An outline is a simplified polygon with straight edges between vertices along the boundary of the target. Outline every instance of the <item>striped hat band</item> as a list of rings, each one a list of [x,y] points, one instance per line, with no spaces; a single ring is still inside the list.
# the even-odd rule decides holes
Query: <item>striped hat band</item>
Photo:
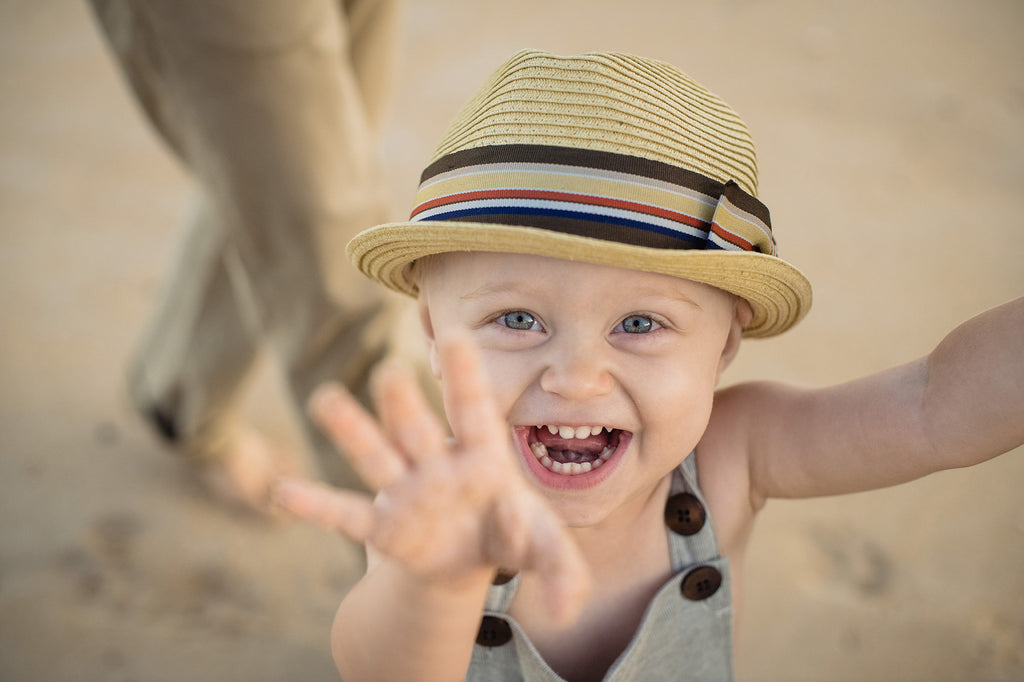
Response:
[[[446,221],[528,226],[564,233],[651,248],[744,251],[776,255],[767,207],[732,181],[722,183],[692,171],[658,161],[610,152],[543,145],[512,144],[472,148],[451,153],[432,163],[423,174],[410,221]]]

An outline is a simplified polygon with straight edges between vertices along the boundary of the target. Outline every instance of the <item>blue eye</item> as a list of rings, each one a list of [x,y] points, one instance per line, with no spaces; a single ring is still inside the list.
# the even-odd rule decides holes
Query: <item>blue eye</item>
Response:
[[[535,318],[531,313],[524,311],[513,311],[504,314],[499,320],[502,325],[515,330],[531,330],[539,327]]]
[[[619,326],[623,332],[634,334],[644,334],[648,333],[654,329],[656,324],[651,318],[641,315],[630,315],[623,319]]]

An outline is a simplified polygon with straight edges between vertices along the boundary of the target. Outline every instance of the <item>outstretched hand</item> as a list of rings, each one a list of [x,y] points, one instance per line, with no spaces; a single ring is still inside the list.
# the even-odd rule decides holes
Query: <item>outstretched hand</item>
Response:
[[[309,407],[326,432],[376,495],[368,495],[295,479],[280,482],[274,494],[278,504],[296,516],[337,531],[367,545],[422,578],[453,586],[483,570],[536,571],[542,578],[552,618],[567,623],[576,617],[589,587],[589,571],[560,519],[524,478],[512,450],[509,432],[489,393],[477,350],[468,337],[460,336],[441,348],[441,361],[448,392],[449,419],[454,437],[450,439],[423,396],[412,372],[392,360],[378,369],[374,381],[374,397],[380,421],[365,411],[353,397],[336,384],[323,387],[315,395]]]

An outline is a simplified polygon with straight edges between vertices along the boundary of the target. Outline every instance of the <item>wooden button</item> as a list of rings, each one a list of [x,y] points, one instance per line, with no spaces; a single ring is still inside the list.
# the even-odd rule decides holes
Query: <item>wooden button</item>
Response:
[[[700,601],[708,598],[717,592],[722,582],[722,575],[715,567],[708,565],[701,565],[688,572],[681,582],[681,591],[684,597],[693,601]]]
[[[683,492],[670,496],[667,501],[664,514],[666,525],[675,533],[686,536],[694,535],[704,526],[706,519],[705,509],[697,497],[691,493]]]
[[[492,616],[483,616],[476,640],[476,644],[486,647],[496,647],[501,646],[509,642],[512,638],[512,631],[510,625],[504,620],[500,618]]]

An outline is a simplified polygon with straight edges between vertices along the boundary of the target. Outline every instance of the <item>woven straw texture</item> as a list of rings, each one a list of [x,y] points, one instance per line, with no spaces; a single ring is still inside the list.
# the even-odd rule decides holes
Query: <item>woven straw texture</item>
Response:
[[[434,154],[433,161],[454,151],[488,145],[525,143],[575,147],[620,153],[666,162],[696,171],[721,182],[733,179],[748,193],[757,197],[757,162],[753,141],[745,123],[724,101],[676,69],[661,62],[618,53],[589,54],[576,57],[560,57],[537,51],[523,51],[513,57],[489,79],[453,122]]]

